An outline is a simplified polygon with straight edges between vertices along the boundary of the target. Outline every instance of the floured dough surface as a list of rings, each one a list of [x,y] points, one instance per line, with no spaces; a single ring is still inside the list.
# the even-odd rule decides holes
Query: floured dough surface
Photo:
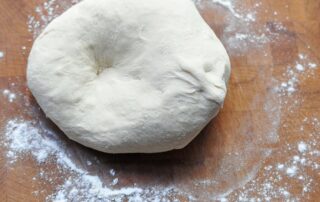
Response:
[[[213,32],[200,16],[193,3],[188,0],[85,0],[67,11],[51,22],[41,35],[36,39],[29,57],[27,76],[28,84],[34,96],[46,114],[70,138],[86,146],[108,153],[128,153],[139,152],[146,153],[159,152],[182,148],[188,144],[218,112],[223,102],[226,92],[226,85],[230,72],[229,58],[223,46]]]

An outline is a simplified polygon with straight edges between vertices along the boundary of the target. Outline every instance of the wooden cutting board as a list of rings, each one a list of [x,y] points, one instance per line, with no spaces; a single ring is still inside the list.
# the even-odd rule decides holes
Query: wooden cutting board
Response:
[[[43,114],[26,86],[25,77],[27,58],[33,42],[33,31],[27,31],[31,16],[39,16],[35,9],[38,5],[41,9],[45,0],[0,0],[0,51],[3,55],[0,59],[0,137],[3,143],[9,134],[6,129],[9,120],[22,120],[33,121],[34,127],[40,127],[58,134],[58,142],[64,144],[64,148],[73,162],[93,176],[99,176],[104,184],[115,189],[131,186],[142,187],[163,187],[154,189],[164,193],[164,187],[174,187],[182,191],[167,198],[185,201],[208,201],[214,201],[219,197],[231,201],[260,201],[282,201],[293,199],[304,201],[320,201],[320,65],[320,0],[288,0],[234,1],[232,6],[202,1],[198,6],[202,16],[222,41],[230,55],[232,70],[228,93],[223,109],[219,114],[193,142],[184,149],[160,154],[148,154],[110,155],[93,151],[67,139],[61,131]],[[66,178],[75,175],[71,172],[60,172],[55,157],[39,164],[28,151],[22,153],[14,163],[10,163],[8,155],[10,143],[0,145],[0,201],[44,201],[46,197],[57,192],[59,185],[63,184]],[[70,6],[71,0],[60,0],[59,13]],[[46,173],[48,177],[41,177],[38,173]],[[10,99],[10,93],[15,94]]]

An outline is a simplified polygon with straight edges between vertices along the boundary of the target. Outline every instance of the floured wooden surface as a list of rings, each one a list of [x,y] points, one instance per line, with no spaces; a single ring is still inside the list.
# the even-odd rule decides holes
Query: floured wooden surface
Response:
[[[71,0],[41,0],[30,2],[25,0],[17,1],[4,0],[0,4],[0,24],[3,31],[0,34],[0,129],[1,133],[0,182],[0,201],[42,201],[47,200],[104,201],[111,198],[120,201],[162,201],[268,201],[281,200],[314,201],[319,198],[320,180],[320,103],[318,98],[320,93],[320,62],[319,53],[320,49],[319,2],[315,0],[306,2],[298,1],[260,1],[200,0],[196,1],[200,12],[222,41],[230,55],[233,69],[227,98],[222,112],[208,126],[196,140],[183,150],[151,155],[109,155],[93,151],[69,140],[48,120],[40,110],[25,85],[25,72],[27,57],[33,40],[47,23],[76,2]]]

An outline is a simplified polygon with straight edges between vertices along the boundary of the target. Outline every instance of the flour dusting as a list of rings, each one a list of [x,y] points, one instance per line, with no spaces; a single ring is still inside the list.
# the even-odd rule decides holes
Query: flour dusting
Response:
[[[60,172],[68,172],[72,174],[69,178],[65,179],[64,183],[58,186],[57,192],[47,197],[47,201],[63,201],[70,200],[85,201],[116,200],[120,201],[125,200],[133,201],[147,199],[162,200],[176,192],[174,188],[166,187],[149,187],[145,188],[137,187],[126,187],[118,189],[113,188],[117,183],[118,179],[115,175],[114,169],[110,169],[110,174],[113,178],[112,183],[105,185],[98,176],[92,175],[86,170],[76,164],[67,151],[66,145],[59,141],[58,135],[51,131],[43,128],[35,123],[16,119],[8,121],[5,131],[5,144],[8,150],[7,157],[9,165],[14,163],[18,160],[26,155],[31,154],[36,161],[40,165],[53,159],[53,160],[57,165]],[[46,173],[40,173],[42,178],[46,177]]]
[[[37,121],[30,121],[20,118],[8,120],[5,129],[5,136],[2,142],[6,149],[7,162],[9,167],[30,155],[34,158],[36,164],[40,167],[52,162],[57,166],[57,170],[51,171],[57,176],[62,176],[61,181],[55,188],[54,192],[46,197],[46,201],[104,201],[108,200],[121,201],[179,201],[183,199],[190,201],[212,201],[217,200],[222,202],[233,201],[305,201],[309,194],[315,192],[318,185],[312,175],[317,175],[320,170],[320,153],[319,142],[320,122],[319,117],[312,115],[305,115],[302,120],[297,120],[298,124],[282,123],[280,119],[284,116],[294,116],[305,101],[303,96],[299,95],[301,83],[313,78],[319,67],[319,61],[309,53],[299,52],[289,64],[285,64],[285,70],[280,78],[275,78],[269,73],[278,69],[267,62],[258,69],[255,77],[264,82],[266,86],[266,92],[259,92],[249,100],[250,107],[262,110],[264,116],[256,119],[262,119],[266,127],[253,131],[255,124],[250,121],[252,114],[242,115],[240,125],[236,137],[246,139],[234,147],[221,159],[215,171],[206,179],[192,179],[187,176],[179,182],[170,182],[166,186],[154,184],[145,185],[134,182],[125,186],[121,182],[126,180],[120,174],[121,170],[109,166],[105,177],[97,175],[101,162],[95,156],[86,161],[84,165],[80,165],[66,143],[56,131],[47,128]],[[194,0],[200,10],[205,6],[209,6],[214,11],[218,10],[223,12],[225,21],[221,34],[221,39],[231,57],[244,56],[249,53],[258,53],[262,60],[272,57],[267,50],[271,43],[278,43],[290,29],[283,22],[277,21],[262,25],[257,22],[259,12],[271,13],[275,17],[279,15],[277,11],[260,9],[264,4],[258,1],[249,8],[241,7],[241,1],[233,0]],[[35,39],[47,25],[64,11],[80,0],[47,0],[43,3],[38,5],[28,17],[27,24],[30,32]],[[2,95],[10,104],[14,104],[19,93],[11,89],[1,89]],[[32,176],[35,180],[40,179],[49,183],[57,181],[59,177],[53,178],[50,173],[43,168],[37,176]],[[284,144],[278,145],[279,139],[299,133],[304,135],[296,142],[284,141]],[[271,154],[275,157],[279,157],[282,161],[268,161]],[[205,159],[206,164],[213,164],[215,160]],[[278,131],[282,128],[288,132],[283,134]],[[34,190],[34,195],[40,194],[40,190]],[[298,196],[296,189],[293,185],[299,185]],[[28,48],[22,45],[22,52]],[[0,60],[5,54],[0,52]],[[243,171],[247,172],[244,176],[240,177]],[[28,109],[27,103],[24,107]]]
[[[234,7],[233,2],[229,0],[212,0],[212,2],[220,5],[224,7],[230,11],[233,15],[234,16],[238,18],[243,18],[243,16],[236,11]],[[250,15],[250,19],[255,19],[253,18],[251,13],[250,13],[246,15]]]
[[[0,51],[0,58],[1,60],[4,56],[5,55],[4,52]]]
[[[4,89],[2,92],[3,96],[10,102],[13,102],[16,98],[16,94],[7,89]]]
[[[29,32],[33,33],[33,38],[36,38],[41,32],[54,18],[58,17],[61,13],[69,8],[73,5],[81,1],[82,0],[48,0],[42,4],[37,6],[35,9],[35,13],[34,15],[30,15],[29,14],[27,23]]]
[[[301,121],[303,126],[314,123],[316,130],[310,134],[306,141],[301,141],[295,144],[290,144],[282,145],[278,150],[274,152],[274,155],[282,155],[287,160],[282,162],[277,162],[273,164],[266,165],[264,168],[263,177],[255,179],[250,182],[238,192],[230,196],[230,201],[273,201],[276,199],[281,199],[284,201],[304,201],[308,193],[316,191],[313,187],[319,186],[313,178],[312,176],[308,175],[309,172],[316,173],[320,172],[320,155],[318,142],[320,141],[319,133],[320,123],[316,117],[310,117],[305,121]],[[300,194],[292,195],[293,184],[297,184],[300,185]]]

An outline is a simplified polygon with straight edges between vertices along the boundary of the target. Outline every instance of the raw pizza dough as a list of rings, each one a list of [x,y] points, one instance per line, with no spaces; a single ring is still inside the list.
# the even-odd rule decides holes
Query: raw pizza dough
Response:
[[[140,152],[144,153],[161,152],[185,147],[218,112],[224,100],[226,92],[226,84],[229,78],[230,70],[229,58],[222,44],[201,17],[191,0],[84,0],[53,20],[36,40],[29,57],[27,76],[28,84],[34,96],[46,114],[70,138],[86,146],[108,153],[129,153]]]

